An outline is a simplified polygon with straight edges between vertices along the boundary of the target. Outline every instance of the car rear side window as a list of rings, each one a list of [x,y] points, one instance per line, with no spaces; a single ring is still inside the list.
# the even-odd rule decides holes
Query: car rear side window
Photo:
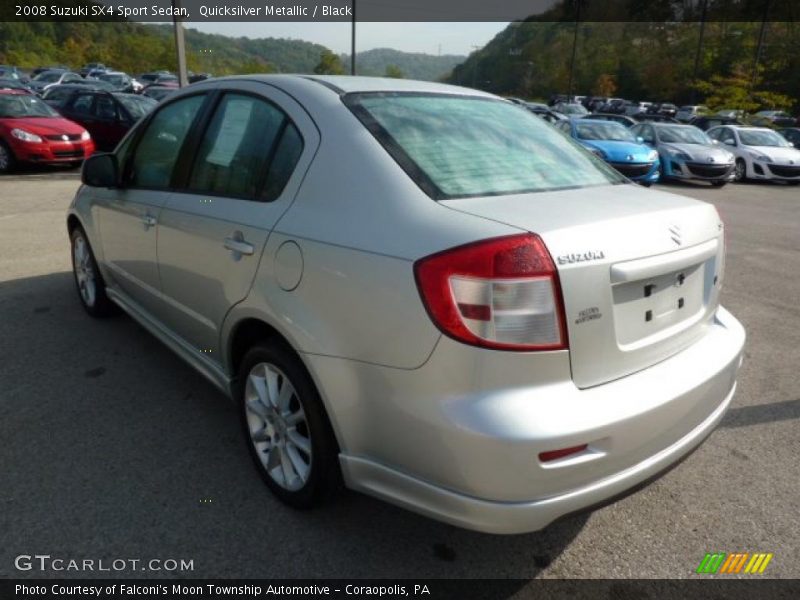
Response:
[[[249,95],[226,93],[217,107],[200,144],[192,169],[188,186],[191,191],[243,198],[255,198],[275,145],[284,128],[286,118],[283,112],[272,104]]]
[[[143,133],[134,152],[129,173],[130,186],[157,189],[164,189],[169,187],[173,169],[184,141],[205,99],[204,93],[177,100],[165,106],[155,114]]]
[[[521,193],[592,186],[626,182],[614,170],[523,108],[501,100],[456,95],[409,93],[360,93],[346,95],[343,101],[414,181],[433,199],[443,199]]]
[[[279,197],[292,174],[304,148],[302,137],[294,125],[287,122],[270,164],[266,179],[259,197],[262,201],[273,201]]]

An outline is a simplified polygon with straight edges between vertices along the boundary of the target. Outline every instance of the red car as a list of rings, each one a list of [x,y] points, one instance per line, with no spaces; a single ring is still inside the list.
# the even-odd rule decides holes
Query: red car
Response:
[[[88,131],[81,126],[63,117],[38,97],[15,90],[0,90],[0,173],[10,171],[17,162],[44,163],[67,163],[77,166],[94,152],[95,146]]]

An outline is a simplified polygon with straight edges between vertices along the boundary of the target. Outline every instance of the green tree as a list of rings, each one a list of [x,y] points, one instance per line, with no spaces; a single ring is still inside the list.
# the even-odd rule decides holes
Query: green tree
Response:
[[[406,78],[404,73],[397,65],[391,64],[386,66],[384,77],[391,78],[395,78],[399,79]]]
[[[319,63],[314,68],[314,74],[339,75],[346,73],[339,57],[329,49],[326,49],[321,52]]]

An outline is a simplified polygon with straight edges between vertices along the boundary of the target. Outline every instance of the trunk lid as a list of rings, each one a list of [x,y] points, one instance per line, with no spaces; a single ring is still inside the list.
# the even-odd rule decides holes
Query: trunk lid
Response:
[[[449,208],[507,224],[538,234],[544,240],[556,264],[563,292],[573,380],[578,387],[590,387],[628,375],[663,360],[689,346],[706,332],[717,306],[724,266],[722,221],[711,204],[630,184],[550,192],[441,201]]]

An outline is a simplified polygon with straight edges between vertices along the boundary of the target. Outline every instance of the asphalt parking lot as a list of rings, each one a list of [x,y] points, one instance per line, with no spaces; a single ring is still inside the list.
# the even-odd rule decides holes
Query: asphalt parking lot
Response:
[[[195,570],[175,576],[214,577],[661,578],[691,577],[706,551],[774,552],[765,577],[800,578],[800,322],[800,189],[781,185],[731,184],[722,189],[676,184],[657,186],[714,203],[726,224],[728,257],[722,302],[746,325],[748,341],[737,394],[723,424],[702,447],[677,468],[647,488],[595,513],[567,518],[536,534],[506,537],[472,533],[435,522],[356,493],[345,493],[333,505],[310,512],[295,512],[273,499],[253,468],[242,441],[235,407],[200,376],[126,316],[100,322],[89,318],[79,305],[72,280],[64,213],[79,181],[76,171],[34,171],[0,178],[0,538],[0,577],[77,576],[81,573],[16,571],[13,560],[20,554],[46,554],[66,558],[191,559]]]

